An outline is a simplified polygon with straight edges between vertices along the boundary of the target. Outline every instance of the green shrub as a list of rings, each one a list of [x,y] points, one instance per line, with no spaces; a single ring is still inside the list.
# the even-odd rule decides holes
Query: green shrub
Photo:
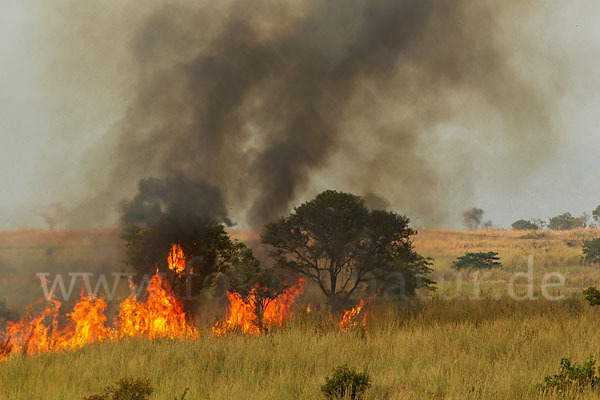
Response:
[[[583,291],[584,296],[591,306],[599,306],[600,304],[600,291],[597,289],[593,287],[589,287]]]
[[[335,368],[333,376],[326,378],[326,383],[321,388],[321,390],[327,399],[361,399],[363,396],[365,391],[371,387],[370,378],[366,372],[358,373],[354,370],[349,368],[345,365],[342,365]]]
[[[105,387],[103,394],[94,394],[84,397],[84,400],[148,400],[154,389],[152,387],[149,378],[125,377],[117,381],[115,385],[109,384]]]
[[[596,387],[600,382],[600,377],[596,375],[596,369],[595,364],[596,362],[591,355],[581,367],[571,362],[570,358],[562,358],[560,364],[560,370],[558,374],[546,376],[543,383],[539,385],[540,392],[544,394],[551,393],[564,393],[568,390],[574,389],[579,390],[589,387]]]
[[[479,252],[475,253],[471,252],[467,252],[464,256],[458,257],[456,261],[453,262],[453,268],[457,270],[466,269],[489,269],[495,267],[500,267],[502,266],[499,260],[498,253],[494,252]]]
[[[596,238],[598,239],[588,240],[584,241],[583,246],[583,252],[586,260],[591,262],[598,263],[600,262],[600,238]]]

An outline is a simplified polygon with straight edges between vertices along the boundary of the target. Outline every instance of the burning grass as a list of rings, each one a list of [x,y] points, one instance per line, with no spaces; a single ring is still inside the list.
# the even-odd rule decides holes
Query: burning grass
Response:
[[[305,280],[300,278],[297,284],[285,290],[273,300],[261,304],[256,293],[259,288],[255,286],[246,298],[242,298],[238,293],[227,293],[229,304],[226,318],[213,326],[212,331],[218,336],[223,336],[228,333],[238,330],[245,334],[255,335],[266,332],[272,327],[282,327],[286,325],[288,320],[292,314],[292,307],[297,296],[303,292]]]
[[[79,301],[75,305],[72,312],[67,314],[67,321],[62,328],[59,314],[61,303],[53,298],[47,302],[42,312],[35,314],[31,310],[18,322],[9,322],[3,336],[2,355],[4,359],[14,354],[34,355],[40,353],[79,349],[85,345],[124,338],[139,337],[150,339],[165,337],[191,339],[197,337],[197,330],[187,320],[181,300],[176,297],[170,286],[157,272],[150,280],[146,292],[146,299],[142,301],[131,295],[121,303],[118,315],[112,327],[107,327],[106,306],[105,298],[89,296],[82,290]],[[185,266],[185,259],[180,247],[174,246],[168,258],[169,266],[175,273],[180,274],[181,265]]]
[[[375,308],[373,318],[368,318],[364,331],[352,329],[342,333],[335,324],[330,324],[328,315],[314,310],[310,313],[298,312],[291,317],[287,329],[273,330],[267,335],[229,335],[225,338],[215,337],[206,326],[195,341],[156,339],[152,341],[136,338],[124,341],[111,341],[84,347],[78,352],[46,353],[34,357],[16,356],[0,364],[0,399],[74,400],[124,376],[142,376],[150,378],[156,391],[152,399],[169,399],[186,387],[190,388],[189,399],[321,399],[320,388],[334,366],[344,364],[369,373],[373,385],[365,400],[446,398],[465,399],[495,398],[500,399],[521,399],[538,398],[537,384],[547,375],[555,372],[557,363],[567,354],[576,360],[584,360],[591,354],[600,356],[600,336],[596,335],[600,321],[600,313],[583,302],[460,301],[431,301],[409,307],[388,306]],[[596,399],[600,396],[585,390],[580,399]]]

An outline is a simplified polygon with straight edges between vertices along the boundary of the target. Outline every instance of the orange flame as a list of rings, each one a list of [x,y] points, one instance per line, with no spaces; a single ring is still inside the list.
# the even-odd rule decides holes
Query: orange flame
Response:
[[[242,333],[252,335],[261,334],[261,328],[256,310],[257,309],[256,286],[246,298],[242,298],[238,293],[227,293],[229,304],[227,316],[225,320],[217,322],[212,328],[214,335],[221,336],[236,329],[240,329]],[[305,280],[300,278],[297,284],[283,291],[279,296],[268,303],[265,308],[262,317],[262,327],[267,329],[273,326],[283,327],[292,314],[291,308],[297,296],[303,292]]]
[[[179,244],[173,244],[168,258],[168,263],[169,269],[175,272],[177,276],[182,277],[186,267],[186,260],[182,249]]]
[[[72,312],[67,314],[67,322],[63,328],[59,328],[58,318],[61,302],[51,298],[40,315],[33,317],[29,311],[19,322],[7,322],[7,330],[0,335],[3,339],[0,343],[0,361],[11,355],[20,353],[30,355],[45,352],[77,349],[87,344],[101,342],[107,340],[134,337],[143,337],[151,339],[163,337],[188,339],[197,337],[197,329],[189,324],[181,302],[174,294],[170,287],[157,272],[151,279],[146,290],[147,297],[145,301],[137,300],[133,295],[121,302],[119,314],[112,328],[106,326],[107,319],[105,314],[106,304],[105,299],[86,295],[82,290],[79,301],[75,305]],[[173,246],[169,259],[170,266],[173,259],[177,262],[172,265],[186,265],[180,246]]]
[[[197,338],[197,330],[188,324],[182,303],[174,294],[169,285],[157,273],[151,278],[147,291],[148,297],[145,302],[139,301],[132,295],[122,302],[115,326],[114,335],[119,338],[128,337],[145,337],[151,339],[162,337],[177,338]]]
[[[10,350],[5,350],[4,355],[19,353],[31,355],[43,352],[56,351],[68,349],[76,349],[90,343],[105,341],[111,331],[105,326],[106,318],[104,312],[106,305],[104,299],[87,296],[82,291],[80,300],[76,304],[72,312],[67,314],[68,320],[64,328],[58,329],[58,316],[61,303],[52,298],[43,311],[37,317],[32,317],[28,314],[17,323],[9,322],[6,335],[5,346]]]
[[[357,306],[349,310],[345,311],[345,312],[341,320],[337,323],[341,331],[347,331],[351,327],[358,325],[358,317],[361,312],[363,308],[365,303],[363,298]],[[364,312],[361,324],[364,327],[366,324],[366,315]]]

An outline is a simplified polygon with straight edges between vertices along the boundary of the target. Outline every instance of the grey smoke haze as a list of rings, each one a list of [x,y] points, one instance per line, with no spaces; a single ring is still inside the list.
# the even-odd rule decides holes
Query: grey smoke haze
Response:
[[[535,69],[539,62],[531,52],[531,64],[526,63],[527,41],[519,49],[519,25],[526,23],[530,11],[519,1],[352,0],[276,2],[261,0],[251,2],[231,1],[206,4],[199,2],[148,2],[136,13],[138,4],[106,4],[118,11],[103,17],[83,11],[94,6],[71,3],[63,11],[70,24],[87,27],[86,33],[70,36],[64,50],[68,68],[55,73],[78,77],[84,87],[106,93],[105,87],[118,87],[121,116],[88,153],[75,189],[66,190],[63,195],[84,198],[70,210],[69,225],[105,224],[114,219],[119,201],[134,198],[140,179],[152,178],[156,188],[168,190],[170,181],[183,182],[169,196],[186,196],[192,184],[219,189],[211,195],[219,204],[197,204],[253,226],[285,214],[293,205],[328,187],[362,193],[381,193],[392,207],[429,225],[445,223],[463,210],[483,172],[472,160],[487,161],[492,169],[501,164],[506,173],[498,185],[516,185],[552,157],[557,143],[552,119],[555,99],[562,93],[557,81],[561,68]],[[77,58],[90,59],[86,54],[95,54],[90,60],[114,57],[89,83]],[[94,90],[87,91],[90,103],[94,101]]]

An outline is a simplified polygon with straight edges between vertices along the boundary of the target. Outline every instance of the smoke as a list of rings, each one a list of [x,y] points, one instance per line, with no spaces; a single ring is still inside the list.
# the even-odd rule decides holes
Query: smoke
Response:
[[[202,181],[198,182],[190,181],[180,175],[173,175],[163,181],[155,178],[142,179],[139,183],[137,195],[130,201],[122,202],[122,209],[121,222],[125,225],[135,224],[140,225],[158,223],[166,214],[178,226],[185,227],[190,221],[203,220],[214,220],[225,223],[229,226],[233,225],[229,219],[218,189],[209,185]]]
[[[123,18],[122,28],[113,20],[109,30],[102,21],[89,21],[80,9],[73,24],[83,23],[92,31],[105,34],[80,52],[106,49],[108,43],[119,43],[120,50],[105,62],[121,66],[114,81],[101,79],[90,85],[107,86],[128,82],[123,94],[124,113],[86,157],[86,199],[70,213],[71,224],[103,223],[110,220],[120,199],[132,196],[139,182],[139,193],[129,204],[125,219],[167,207],[200,208],[224,220],[230,215],[254,227],[287,213],[296,202],[331,186],[358,193],[377,192],[389,200],[390,208],[418,217],[425,224],[447,223],[451,208],[468,201],[483,170],[504,170],[499,185],[523,181],[528,172],[543,164],[554,150],[551,101],[558,89],[554,83],[539,81],[553,72],[532,70],[537,64],[518,29],[528,21],[521,2],[409,0],[315,0],[284,2],[258,0],[250,3],[234,0],[208,4],[193,2],[146,4],[135,18]],[[137,7],[119,6],[133,15]],[[85,44],[85,35],[76,39]]]

